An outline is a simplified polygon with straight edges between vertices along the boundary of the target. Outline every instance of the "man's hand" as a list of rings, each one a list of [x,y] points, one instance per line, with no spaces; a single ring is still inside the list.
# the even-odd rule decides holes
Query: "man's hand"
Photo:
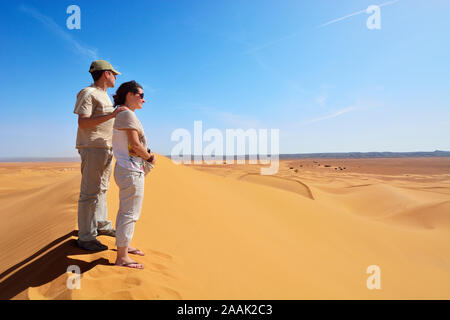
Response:
[[[117,108],[111,113],[107,115],[92,118],[88,115],[82,115],[84,114],[79,115],[78,122],[79,127],[82,128],[87,128],[94,127],[100,124],[113,118],[115,118],[118,113],[128,109],[129,108],[121,106]]]
[[[113,114],[113,117],[117,117],[115,116],[120,112],[127,110],[129,108],[122,106],[118,107],[117,107],[112,114]]]

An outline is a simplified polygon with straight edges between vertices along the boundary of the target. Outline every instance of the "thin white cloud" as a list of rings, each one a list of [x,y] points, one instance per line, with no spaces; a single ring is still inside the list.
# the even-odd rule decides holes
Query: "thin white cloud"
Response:
[[[328,115],[303,122],[301,125],[305,125],[322,121],[334,118],[346,113],[356,110],[357,110],[357,108],[352,106],[345,108]]]
[[[328,97],[327,95],[323,95],[316,98],[316,100],[317,104],[321,107],[323,107],[327,104],[326,103]]]
[[[250,48],[244,51],[243,54],[248,54],[257,52],[266,48],[274,45],[285,40],[293,38],[299,35],[299,32],[284,36],[278,39],[271,41],[259,46]],[[364,9],[336,19],[327,22],[318,26],[318,28],[321,28],[329,25],[343,20],[353,16],[361,14],[366,12],[366,9]],[[401,0],[393,0],[377,5],[381,7],[393,4]]]
[[[227,125],[236,128],[248,129],[251,128],[260,128],[261,124],[258,119],[250,118],[246,116],[235,114],[228,112],[217,112],[216,117]]]
[[[298,34],[299,33],[295,33],[290,35],[289,35],[281,37],[281,38],[268,42],[260,46],[251,48],[245,51],[244,50],[244,54],[248,54],[256,52],[261,50],[265,48],[276,44],[282,41],[296,37]]]
[[[140,83],[143,87],[144,90],[150,94],[153,94],[157,92],[158,90],[159,89],[153,88],[154,87],[148,85],[144,83]]]
[[[329,25],[346,19],[353,16],[358,15],[362,13],[366,13],[366,9],[365,9],[347,15],[333,20],[327,22],[317,27],[320,28],[321,28]],[[378,5],[378,7],[382,7],[384,6],[393,4],[401,0],[392,0],[394,1],[389,1]]]
[[[66,31],[62,28],[53,20],[49,17],[40,13],[40,12],[33,8],[25,5],[20,5],[19,9],[32,17],[37,20],[48,28],[62,39],[71,45],[75,53],[86,56],[92,60],[97,60],[98,58],[97,49],[93,49],[86,46],[82,44],[76,40]]]
[[[359,11],[336,19],[330,21],[323,24],[319,26],[319,28],[324,27],[333,23],[338,22],[353,16],[358,15],[362,13],[366,12],[365,8],[364,10]]]
[[[186,103],[189,107],[190,111],[194,109],[212,118],[226,126],[230,128],[239,128],[243,129],[256,128],[261,128],[262,126],[260,120],[254,117],[250,117],[246,115],[243,115],[221,110],[217,108],[209,106],[204,105],[199,103]],[[184,107],[180,109],[185,109]]]

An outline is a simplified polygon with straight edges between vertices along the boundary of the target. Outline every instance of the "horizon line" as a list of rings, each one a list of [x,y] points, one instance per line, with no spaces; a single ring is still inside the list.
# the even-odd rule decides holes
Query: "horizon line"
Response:
[[[444,153],[443,157],[450,157],[450,151],[444,150],[436,150],[432,151],[404,151],[400,152],[390,151],[374,151],[362,152],[358,151],[344,152],[324,152],[302,153],[282,153],[278,154],[279,157],[300,156],[305,156],[320,155],[324,156],[329,155],[338,155],[352,157],[349,155],[379,155],[383,156],[388,154],[393,155],[411,155],[413,154],[425,156],[440,153]],[[15,162],[51,162],[50,160],[57,162],[80,162],[80,157],[74,156],[72,157],[0,157],[0,163]],[[212,155],[206,156],[201,154],[201,155],[188,154],[184,156],[192,157],[212,158],[216,158],[216,157]],[[243,155],[229,155],[235,158],[238,157],[261,156],[261,154],[247,154]],[[218,155],[217,158],[222,157],[226,159],[227,155]],[[171,155],[159,154],[168,158],[172,157]],[[263,154],[264,157],[273,156],[270,154]]]

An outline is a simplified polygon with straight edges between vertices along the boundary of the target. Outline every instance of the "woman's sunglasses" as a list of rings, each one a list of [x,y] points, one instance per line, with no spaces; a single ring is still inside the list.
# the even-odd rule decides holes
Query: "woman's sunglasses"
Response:
[[[141,97],[141,99],[144,99],[144,93],[135,93]]]

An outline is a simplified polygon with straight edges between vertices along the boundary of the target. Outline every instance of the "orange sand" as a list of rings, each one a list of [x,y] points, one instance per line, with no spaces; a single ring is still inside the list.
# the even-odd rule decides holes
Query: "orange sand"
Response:
[[[0,299],[450,299],[450,158],[396,159],[303,159],[282,161],[277,176],[259,176],[258,166],[242,165],[190,166],[176,165],[166,158],[158,155],[157,166],[147,178],[143,211],[137,224],[132,245],[146,252],[146,257],[132,256],[146,267],[140,270],[111,266],[115,259],[114,238],[98,237],[110,250],[91,254],[76,247],[77,203],[80,180],[79,163],[22,163],[0,164],[0,202],[2,223],[0,229]],[[81,289],[69,290],[66,285],[68,265],[78,265],[82,270]],[[381,290],[368,290],[366,268],[375,264],[381,269]],[[118,190],[112,178],[108,196],[109,216],[114,221],[118,206]]]

